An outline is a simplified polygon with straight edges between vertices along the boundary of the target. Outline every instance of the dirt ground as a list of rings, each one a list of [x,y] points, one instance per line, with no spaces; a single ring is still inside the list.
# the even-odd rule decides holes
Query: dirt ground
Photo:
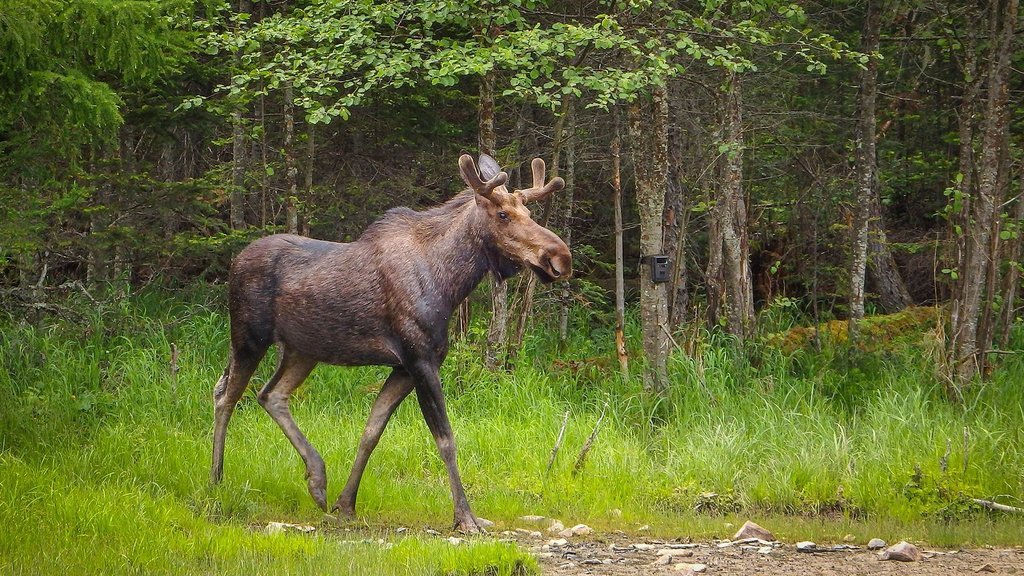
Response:
[[[916,562],[881,561],[879,551],[868,550],[863,546],[850,545],[844,549],[816,552],[799,552],[793,544],[777,544],[770,546],[758,543],[723,545],[718,542],[703,542],[695,543],[652,540],[623,535],[590,535],[586,539],[572,538],[564,544],[547,537],[538,538],[518,533],[515,540],[537,556],[543,573],[551,575],[702,574],[710,576],[741,575],[788,576],[858,576],[898,574],[932,576],[956,574],[1018,574],[1024,576],[1024,548],[1019,547],[1010,549],[988,548],[955,550],[937,550],[921,547],[923,558]],[[665,563],[665,557],[670,555],[671,563]]]

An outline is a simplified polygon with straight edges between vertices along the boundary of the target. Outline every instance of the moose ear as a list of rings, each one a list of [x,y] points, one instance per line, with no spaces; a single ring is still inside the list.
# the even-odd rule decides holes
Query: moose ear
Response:
[[[488,180],[496,176],[501,170],[499,165],[494,158],[486,154],[480,154],[478,162],[478,167],[481,175],[484,180]]]

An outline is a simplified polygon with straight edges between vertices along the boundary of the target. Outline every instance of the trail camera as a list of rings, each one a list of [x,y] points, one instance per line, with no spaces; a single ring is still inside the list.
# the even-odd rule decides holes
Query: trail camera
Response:
[[[653,283],[664,283],[669,281],[670,277],[670,261],[668,256],[664,255],[653,255],[646,257],[648,266],[650,267],[651,279]]]

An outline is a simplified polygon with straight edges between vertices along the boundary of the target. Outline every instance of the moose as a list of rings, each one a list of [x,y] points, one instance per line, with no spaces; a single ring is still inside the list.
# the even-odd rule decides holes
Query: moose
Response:
[[[545,161],[536,157],[532,162],[533,187],[509,192],[505,186],[508,176],[489,155],[480,155],[479,166],[468,153],[459,158],[460,173],[468,188],[445,203],[420,212],[405,208],[390,209],[352,243],[336,243],[281,233],[255,240],[234,258],[229,273],[230,352],[228,365],[214,388],[214,426],[211,483],[222,480],[226,432],[230,418],[257,367],[272,343],[278,346],[277,370],[257,394],[258,402],[278,424],[305,464],[308,491],[319,507],[327,513],[325,463],[297,426],[289,410],[289,398],[319,362],[337,365],[381,365],[393,367],[372,405],[348,480],[331,510],[343,517],[353,517],[360,480],[370,457],[395,409],[413,390],[447,471],[454,507],[455,530],[479,533],[487,522],[472,514],[457,468],[455,441],[446,410],[439,370],[449,350],[448,327],[453,312],[489,272],[504,280],[526,267],[546,283],[569,278],[573,261],[568,247],[556,234],[532,220],[527,205],[565,187],[558,176],[545,183]]]

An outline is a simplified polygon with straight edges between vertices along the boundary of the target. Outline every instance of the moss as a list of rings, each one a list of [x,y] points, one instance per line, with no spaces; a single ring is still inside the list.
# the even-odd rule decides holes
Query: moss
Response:
[[[860,324],[861,337],[855,347],[867,353],[892,348],[901,344],[919,344],[925,337],[927,332],[934,327],[939,318],[940,309],[936,307],[909,307],[904,310],[893,314],[865,317]],[[788,353],[813,346],[816,339],[822,343],[837,345],[848,345],[848,320],[833,320],[814,326],[795,327],[789,330],[768,335],[765,339],[766,343]]]

